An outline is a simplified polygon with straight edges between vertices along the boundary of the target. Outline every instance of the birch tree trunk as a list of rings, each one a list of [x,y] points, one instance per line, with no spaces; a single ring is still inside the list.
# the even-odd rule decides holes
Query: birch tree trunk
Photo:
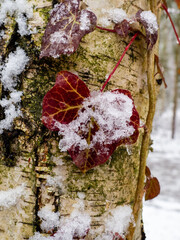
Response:
[[[19,46],[26,52],[30,59],[28,66],[20,76],[20,83],[18,87],[23,93],[21,104],[23,116],[15,119],[12,130],[5,130],[1,136],[0,190],[5,191],[14,188],[25,183],[24,192],[16,205],[7,208],[0,206],[0,239],[15,240],[28,239],[37,231],[41,232],[38,211],[44,206],[49,205],[53,211],[59,212],[61,216],[69,216],[73,209],[73,204],[77,202],[79,192],[85,193],[85,210],[91,215],[91,230],[85,239],[94,239],[104,231],[104,220],[107,212],[119,206],[130,205],[135,215],[136,227],[131,226],[127,239],[142,240],[141,231],[142,225],[141,221],[142,199],[145,171],[145,162],[148,152],[150,135],[155,106],[157,88],[154,77],[154,54],[157,50],[157,46],[148,52],[145,40],[140,35],[135,41],[128,51],[107,87],[108,90],[120,88],[130,90],[142,122],[148,125],[147,133],[142,127],[137,142],[130,147],[122,146],[115,151],[108,162],[89,171],[85,174],[80,172],[67,153],[61,153],[58,147],[59,137],[57,133],[51,132],[43,126],[41,120],[42,100],[47,91],[54,85],[56,73],[62,70],[66,70],[77,73],[82,80],[86,83],[91,90],[99,90],[106,79],[106,75],[111,72],[132,36],[121,38],[117,34],[103,31],[97,29],[83,38],[77,52],[70,56],[64,56],[57,59],[49,58],[39,59],[41,40],[49,16],[49,12],[56,1],[44,0],[29,0],[34,5],[32,18],[27,23],[38,30],[36,32],[26,36],[20,36],[17,31],[17,25],[13,16],[4,24],[5,34],[0,46],[3,60]],[[134,15],[140,9],[153,11],[157,16],[156,1],[142,0],[125,1],[121,0],[98,0],[100,6],[111,8],[123,8],[129,16]],[[95,0],[83,0],[99,18],[102,14]],[[62,185],[57,183],[52,185],[46,183],[50,176],[62,178]],[[7,92],[2,88],[1,97],[7,96]],[[4,117],[2,110],[1,119]]]

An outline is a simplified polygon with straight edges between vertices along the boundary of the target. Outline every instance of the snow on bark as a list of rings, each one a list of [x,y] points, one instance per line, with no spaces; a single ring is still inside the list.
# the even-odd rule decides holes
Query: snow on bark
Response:
[[[118,206],[115,208],[109,211],[108,215],[105,219],[105,232],[100,236],[96,237],[96,239],[94,240],[102,240],[100,239],[106,240],[110,240],[114,239],[113,237],[117,234],[123,238],[127,232],[128,228],[130,223],[133,222],[132,211],[131,207],[128,205],[124,205],[126,206]]]
[[[16,188],[5,191],[0,191],[0,208],[10,208],[11,206],[15,206],[23,195],[24,195],[24,187],[25,187],[23,183],[21,186],[16,187]]]
[[[18,75],[20,75],[23,71],[29,60],[29,59],[24,51],[24,50],[19,47],[18,47],[14,53],[10,53],[8,58],[4,64],[0,66],[0,69],[1,81],[4,89],[9,91],[11,92],[9,98],[10,99],[4,98],[0,100],[0,104],[4,109],[5,119],[1,120],[0,123],[0,133],[1,135],[4,129],[6,129],[7,130],[11,128],[13,123],[14,118],[15,118],[22,115],[19,104],[21,101],[21,97],[23,93],[20,91],[16,91],[15,88],[18,82]]]
[[[33,15],[33,11],[32,7],[29,2],[28,2],[25,0],[5,0],[1,3],[0,14],[0,26],[4,23],[8,22],[7,21],[7,16],[15,16],[15,19],[18,24],[18,31],[22,37],[23,36],[29,34],[30,32],[27,25],[27,19],[31,18]]]
[[[47,206],[42,207],[38,213],[38,216],[41,220],[42,221],[40,226],[43,231],[46,232],[51,232],[53,229],[58,227],[59,225],[59,217],[60,215],[57,211],[56,213],[51,211],[51,206],[45,205]]]
[[[70,215],[69,217],[61,217],[59,221],[56,219],[59,218],[59,214],[51,212],[47,207],[42,208],[38,213],[39,217],[43,220],[41,225],[46,232],[47,232],[51,229],[58,227],[58,229],[56,233],[52,236],[44,237],[38,232],[36,232],[34,236],[30,237],[30,239],[28,240],[72,240],[75,238],[83,238],[88,232],[90,228],[91,219],[89,215],[84,209],[84,200],[83,202],[84,195],[80,192],[78,195],[80,199],[78,199],[76,204],[73,205],[74,209]]]

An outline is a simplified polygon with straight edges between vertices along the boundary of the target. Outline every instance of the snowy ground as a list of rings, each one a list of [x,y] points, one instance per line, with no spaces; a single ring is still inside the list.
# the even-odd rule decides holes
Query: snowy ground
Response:
[[[145,229],[147,240],[180,240],[180,110],[178,111],[176,135],[174,140],[171,139],[171,125],[172,113],[170,110],[161,115],[156,125],[155,130],[152,136],[153,142],[153,148],[154,150],[151,154],[150,152],[147,164],[150,168],[153,176],[157,177],[160,183],[161,187],[161,192],[159,196],[153,200],[144,203],[144,209],[143,214],[144,219]]]

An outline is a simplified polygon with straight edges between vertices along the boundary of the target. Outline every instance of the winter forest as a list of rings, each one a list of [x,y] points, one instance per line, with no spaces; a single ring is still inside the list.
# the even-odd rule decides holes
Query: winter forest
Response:
[[[180,235],[180,164],[180,8],[180,0],[25,0],[0,0],[0,240],[125,240],[180,240]]]

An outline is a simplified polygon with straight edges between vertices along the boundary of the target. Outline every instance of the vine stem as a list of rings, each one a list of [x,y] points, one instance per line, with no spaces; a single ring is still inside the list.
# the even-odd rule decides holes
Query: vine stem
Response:
[[[100,90],[102,92],[111,78],[114,73],[121,62],[124,56],[133,42],[134,42],[135,38],[137,37],[139,33],[136,33],[132,38],[129,43],[126,47],[118,62],[111,73],[110,74],[109,76],[105,82]]]
[[[170,20],[171,23],[175,34],[179,45],[180,45],[180,39],[177,32],[171,17],[166,6],[164,6],[166,5],[162,3],[161,5],[162,7],[165,11]]]
[[[144,194],[144,181],[145,177],[146,161],[148,154],[149,144],[150,140],[150,136],[152,129],[152,124],[155,112],[156,100],[156,85],[154,77],[154,51],[148,51],[148,57],[147,55],[148,62],[148,66],[147,79],[148,83],[149,101],[149,107],[148,114],[146,120],[146,129],[145,129],[142,141],[141,149],[140,154],[140,160],[139,173],[135,200],[133,210],[134,222],[137,223],[141,213],[139,209],[141,209],[143,196]],[[132,240],[135,230],[135,226],[131,223],[129,227],[129,232],[127,236],[127,240]]]
[[[116,33],[117,32],[113,29],[110,29],[98,26],[95,27],[101,30],[104,30],[110,32]]]

